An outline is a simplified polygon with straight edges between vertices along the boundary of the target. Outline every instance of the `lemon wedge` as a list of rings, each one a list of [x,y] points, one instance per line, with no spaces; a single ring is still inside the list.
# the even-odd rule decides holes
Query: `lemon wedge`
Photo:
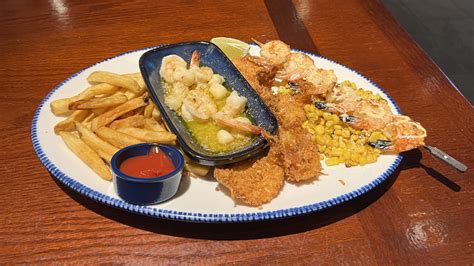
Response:
[[[224,54],[232,60],[238,58],[240,58],[248,54],[249,49],[249,45],[246,43],[236,39],[225,37],[216,37],[211,39],[211,43],[215,44],[217,46],[224,52]]]

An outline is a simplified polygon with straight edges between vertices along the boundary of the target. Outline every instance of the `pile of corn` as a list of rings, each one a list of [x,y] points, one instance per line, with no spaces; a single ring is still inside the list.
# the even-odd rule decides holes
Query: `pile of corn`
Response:
[[[371,147],[366,143],[369,141],[374,141],[378,139],[387,139],[380,131],[358,130],[352,128],[340,121],[338,116],[318,109],[313,105],[307,104],[304,108],[308,120],[303,123],[302,127],[312,134],[315,141],[322,156],[328,166],[344,163],[348,167],[367,164],[376,162],[380,152],[379,150]]]
[[[353,88],[356,92],[356,94],[362,98],[367,99],[371,99],[381,101],[386,101],[379,95],[381,94],[375,94],[371,91],[362,89],[363,88],[357,88],[357,85],[353,82],[346,80],[341,83],[342,86],[348,86]]]

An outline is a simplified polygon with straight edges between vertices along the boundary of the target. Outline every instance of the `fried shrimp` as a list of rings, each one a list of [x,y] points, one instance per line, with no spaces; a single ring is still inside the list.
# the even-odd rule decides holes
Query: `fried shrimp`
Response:
[[[291,130],[281,129],[278,135],[278,139],[275,143],[275,147],[278,151],[281,159],[280,163],[285,171],[286,180],[293,182],[299,182],[313,179],[321,174],[321,167],[320,158],[317,147],[311,139],[310,135],[304,130],[300,128]]]
[[[306,115],[303,107],[305,103],[305,97],[304,93],[295,95],[283,94],[272,95],[269,87],[264,85],[259,82],[257,73],[262,67],[244,58],[234,62],[244,76],[260,95],[269,106],[277,118],[280,128],[276,138],[272,143],[272,148],[279,159],[278,164],[284,171],[284,175],[288,181],[297,182],[313,179],[320,175],[321,167],[319,154],[316,147],[309,134],[301,128],[302,123],[306,120]]]
[[[301,104],[298,100],[298,97],[292,96],[288,94],[278,94],[273,96],[267,103],[276,116],[280,127],[288,129],[292,129],[301,127],[302,123],[306,120],[306,115],[304,110],[301,106]]]
[[[233,61],[233,62],[245,78],[261,97],[266,102],[272,99],[273,96],[270,87],[269,87],[275,76],[276,71],[269,71],[266,66],[259,65],[253,61],[253,57],[247,56],[249,57],[239,58]]]
[[[277,155],[272,147],[267,155],[258,159],[248,160],[233,164],[231,168],[215,168],[214,175],[217,181],[227,188],[228,188],[231,194],[232,198],[239,200],[251,206],[261,206],[261,205],[269,202],[279,194],[284,182],[284,170],[277,162]]]

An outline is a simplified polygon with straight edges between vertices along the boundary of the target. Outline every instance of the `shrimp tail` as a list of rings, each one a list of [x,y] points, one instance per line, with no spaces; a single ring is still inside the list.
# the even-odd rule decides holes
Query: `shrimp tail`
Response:
[[[387,140],[379,140],[381,139],[374,141],[369,141],[368,144],[370,146],[377,149],[384,150],[390,150],[392,145],[392,142]]]
[[[200,59],[200,55],[198,51],[196,50],[194,51],[193,51],[190,64],[192,66],[199,66]]]
[[[263,129],[257,126],[249,124],[244,123],[228,117],[224,116],[214,115],[214,119],[218,124],[234,129],[245,132],[250,133],[257,135],[261,133]]]
[[[276,135],[273,135],[267,131],[263,129],[262,129],[260,134],[268,141],[270,145],[272,145],[276,143],[277,142],[277,138]]]
[[[214,114],[214,119],[216,123],[230,128],[244,132],[250,133],[256,135],[261,135],[267,140],[271,143],[275,142],[276,140],[275,136],[270,133],[264,129],[258,126],[241,122],[223,115],[216,114],[215,116]]]
[[[339,117],[342,122],[347,124],[353,128],[358,129],[381,129],[379,128],[373,128],[373,126],[371,122],[366,119],[362,119],[355,116],[344,114],[342,115],[339,116]]]
[[[411,140],[403,139],[399,139],[394,141],[384,140],[377,140],[373,142],[368,141],[368,145],[374,148],[382,150],[386,152],[394,153],[398,153],[418,148],[420,146],[424,146],[424,142],[422,141]]]
[[[353,125],[358,125],[356,124],[360,122],[359,121],[357,117],[345,114],[341,115],[340,114],[339,118],[342,122],[352,126]]]
[[[327,111],[331,113],[344,114],[346,113],[346,110],[342,107],[336,104],[319,101],[314,101],[314,104],[316,108],[322,110]],[[346,122],[342,117],[341,115],[341,121]],[[343,115],[349,117],[351,117],[347,115]],[[355,122],[355,117],[354,120],[353,122]]]

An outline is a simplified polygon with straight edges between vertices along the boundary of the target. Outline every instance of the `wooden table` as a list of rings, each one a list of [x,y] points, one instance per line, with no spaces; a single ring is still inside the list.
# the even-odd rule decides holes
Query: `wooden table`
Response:
[[[473,231],[472,170],[460,173],[430,156],[423,150],[408,151],[397,171],[384,183],[367,194],[347,203],[313,214],[278,221],[241,224],[196,224],[148,218],[107,207],[85,198],[56,183],[39,161],[32,148],[30,132],[33,114],[42,99],[60,82],[75,72],[105,58],[127,51],[159,44],[193,40],[207,40],[216,36],[234,37],[245,41],[281,39],[295,47],[319,53],[358,71],[373,80],[390,94],[405,113],[419,120],[429,131],[428,143],[441,148],[473,169],[473,109],[438,68],[406,34],[377,0],[287,1],[81,1],[58,0],[42,1],[8,0],[0,2],[0,75],[1,83],[0,100],[1,149],[0,208],[0,263],[53,263],[135,262],[140,263],[239,263],[366,264],[473,263]]]

